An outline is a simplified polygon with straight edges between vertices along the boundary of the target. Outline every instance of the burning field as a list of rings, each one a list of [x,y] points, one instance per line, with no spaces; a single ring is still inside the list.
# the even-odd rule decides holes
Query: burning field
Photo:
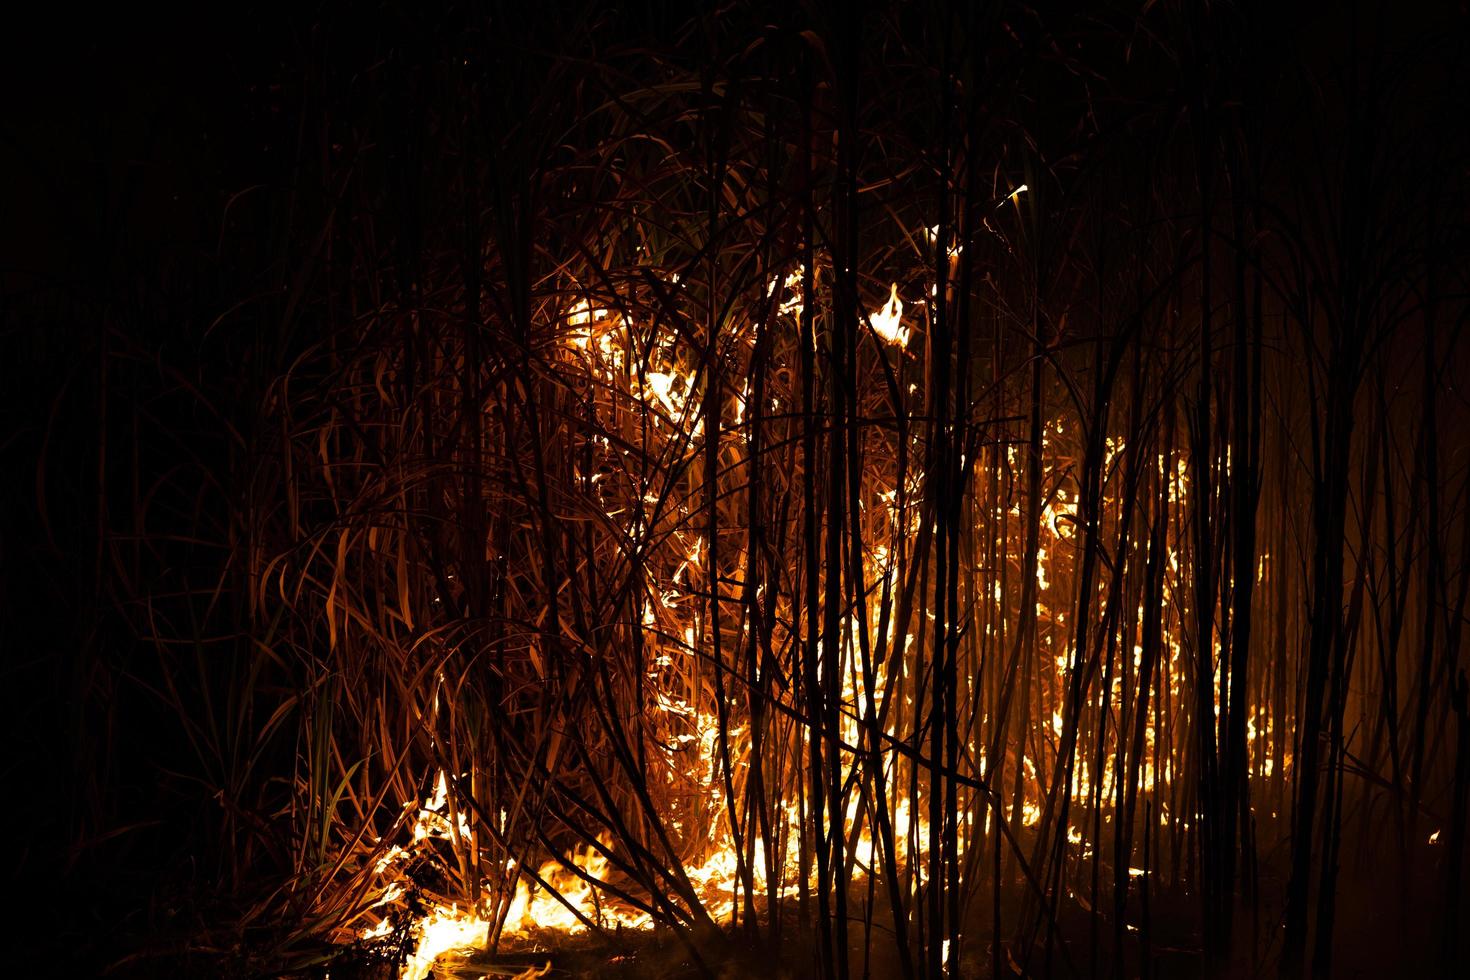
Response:
[[[26,727],[25,781],[66,804],[18,864],[29,894],[56,898],[68,971],[127,977],[1145,977],[1463,975],[1470,726],[1463,641],[1470,584],[1467,197],[1466,16],[1153,2],[1064,16],[1017,4],[730,4],[708,10],[603,3],[253,13],[220,50],[169,55],[149,70],[103,37],[92,70],[133,95],[100,110],[99,187],[73,206],[102,216],[87,249],[47,232],[5,271],[6,386],[22,407],[0,442],[6,463],[5,631],[28,649],[9,712]],[[40,112],[15,124],[21,147],[49,132]]]

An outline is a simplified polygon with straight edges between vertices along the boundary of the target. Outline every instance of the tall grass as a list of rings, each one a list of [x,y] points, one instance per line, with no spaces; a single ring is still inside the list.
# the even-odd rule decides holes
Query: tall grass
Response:
[[[147,691],[174,722],[169,799],[192,801],[200,887],[222,897],[221,927],[275,968],[304,969],[373,931],[401,958],[430,909],[474,908],[493,947],[525,928],[510,913],[528,881],[612,943],[619,915],[660,923],[698,970],[755,947],[819,976],[1153,973],[1165,947],[1196,949],[1211,973],[1329,971],[1344,925],[1342,864],[1391,834],[1402,891],[1449,903],[1445,932],[1420,965],[1455,966],[1467,775],[1462,640],[1470,531],[1459,381],[1465,311],[1463,136],[1419,126],[1454,99],[1411,55],[1450,56],[1430,37],[1405,54],[1356,32],[1298,69],[1264,41],[1259,11],[1172,5],[1073,21],[1007,5],[967,10],[918,3],[860,19],[843,8],[733,9],[683,20],[603,10],[469,13],[337,54],[308,46],[285,72],[295,164],[288,183],[227,202],[253,213],[276,261],[196,334],[216,346],[195,360],[123,330],[101,349],[98,595],[154,657],[115,669],[109,684]],[[438,836],[413,843],[414,820],[444,774]],[[252,246],[222,224],[220,266]],[[210,954],[230,944],[195,930],[176,943]],[[154,404],[199,428],[175,439]]]

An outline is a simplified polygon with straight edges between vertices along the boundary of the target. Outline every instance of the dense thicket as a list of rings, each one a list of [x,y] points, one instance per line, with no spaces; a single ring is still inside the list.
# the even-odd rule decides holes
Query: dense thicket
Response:
[[[66,913],[78,955],[143,969],[303,970],[352,945],[392,959],[424,942],[426,918],[453,906],[493,947],[558,918],[621,942],[614,923],[657,923],[696,971],[755,947],[815,975],[1303,974],[1462,969],[1470,732],[1462,635],[1470,583],[1467,495],[1465,17],[1380,5],[1310,14],[1242,4],[1163,3],[1066,15],[1013,4],[902,3],[871,10],[797,3],[700,11],[597,4],[260,14],[150,63],[152,25],[95,37],[91,67],[14,126],[6,163],[25,198],[5,276],[4,590],[17,789],[47,802],[20,880]]]

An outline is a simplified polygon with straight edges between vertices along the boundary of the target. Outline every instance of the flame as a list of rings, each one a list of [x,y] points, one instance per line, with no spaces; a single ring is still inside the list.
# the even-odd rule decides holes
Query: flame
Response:
[[[799,269],[790,273],[783,282],[776,278],[771,279],[768,288],[768,296],[775,296],[779,290],[790,295],[780,301],[778,305],[778,313],[800,318],[804,309],[800,287],[802,283],[802,274]]]
[[[909,330],[901,325],[903,306],[897,295],[897,286],[894,282],[891,287],[890,296],[886,305],[879,310],[872,312],[869,319],[875,333],[888,342],[904,347],[907,343],[910,335]]]
[[[569,327],[581,328],[568,331],[567,339],[576,347],[584,350],[588,348],[594,333],[593,325],[608,319],[611,314],[609,310],[600,308],[593,309],[588,300],[584,298],[573,305],[566,313],[566,322]]]

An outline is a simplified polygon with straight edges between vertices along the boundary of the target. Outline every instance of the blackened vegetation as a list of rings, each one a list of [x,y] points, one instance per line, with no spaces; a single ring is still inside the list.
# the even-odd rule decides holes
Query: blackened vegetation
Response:
[[[396,973],[435,907],[475,910],[491,953],[550,943],[566,969],[701,975],[732,969],[826,976],[1436,975],[1470,970],[1464,884],[1470,733],[1463,638],[1470,587],[1466,15],[1371,4],[1313,14],[1270,4],[1151,3],[1064,16],[1014,4],[917,3],[860,12],[849,4],[728,5],[712,12],[599,4],[301,11],[202,28],[189,52],[165,50],[159,24],[93,24],[84,64],[5,130],[6,191],[17,199],[4,259],[3,601],[15,810],[37,826],[13,838],[16,883],[66,935],[21,954],[128,974]],[[591,935],[558,938],[512,918],[527,884],[591,887],[565,910]],[[445,773],[442,834],[414,843],[413,818]],[[52,79],[59,54],[44,46],[22,63],[30,78]],[[880,316],[892,291],[904,304],[899,335]],[[659,931],[637,938],[614,923],[641,914]]]

